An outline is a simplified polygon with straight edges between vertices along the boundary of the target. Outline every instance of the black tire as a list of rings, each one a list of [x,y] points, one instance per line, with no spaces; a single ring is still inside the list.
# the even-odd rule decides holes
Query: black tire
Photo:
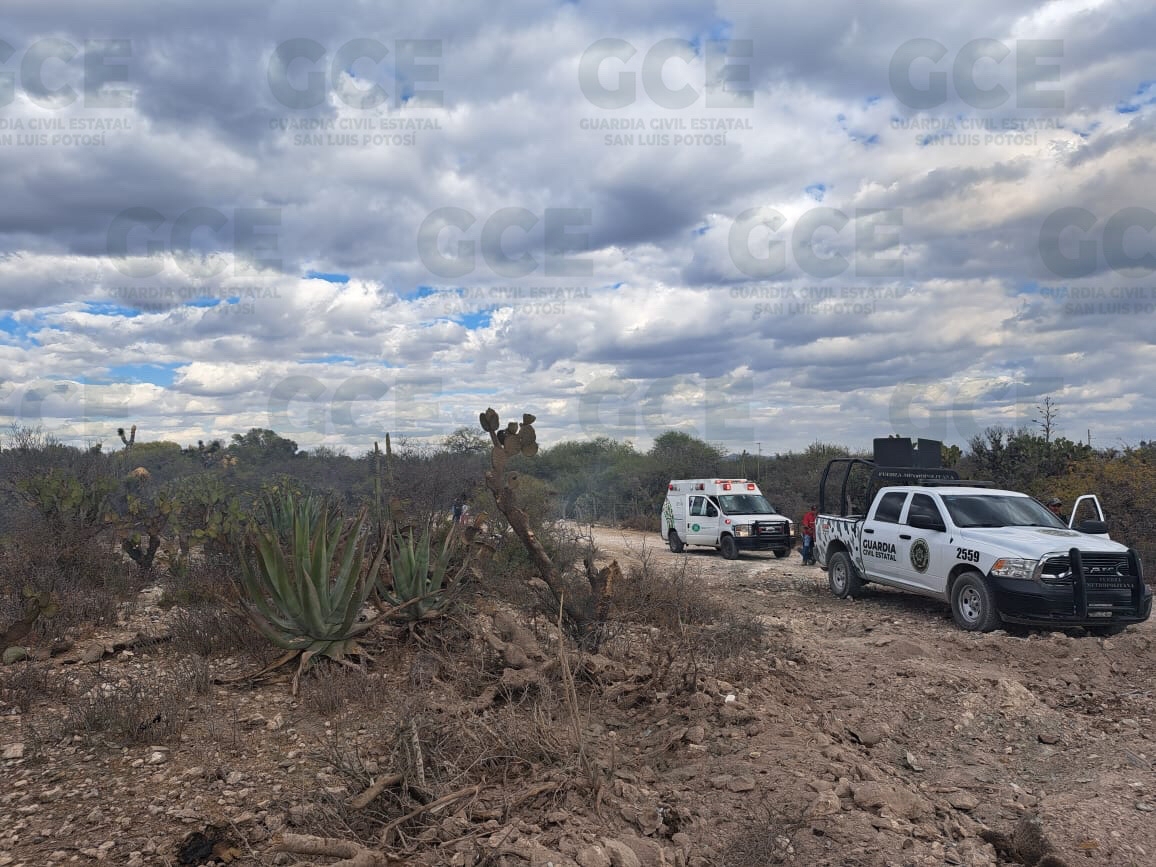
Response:
[[[673,528],[668,531],[668,544],[671,552],[678,554],[683,552],[685,547],[683,542],[678,535],[676,531]]]
[[[777,559],[781,559],[787,557],[789,553],[789,550],[784,548],[785,549],[775,549],[773,553]]]
[[[736,542],[733,536],[727,534],[720,537],[720,550],[724,559],[731,560],[735,560],[739,558],[739,550]]]
[[[996,606],[994,597],[983,576],[976,571],[969,571],[959,576],[952,588],[951,599],[951,607],[953,618],[958,626],[967,631],[989,632],[999,627],[1002,621]]]
[[[832,592],[836,597],[841,598],[855,597],[861,594],[863,587],[863,583],[856,572],[850,558],[846,552],[840,551],[832,555],[828,564],[828,571],[829,585]]]

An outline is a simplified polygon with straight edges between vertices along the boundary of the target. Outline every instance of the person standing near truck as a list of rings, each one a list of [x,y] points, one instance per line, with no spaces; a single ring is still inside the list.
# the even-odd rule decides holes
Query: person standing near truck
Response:
[[[802,520],[801,530],[803,542],[802,551],[802,559],[803,565],[815,565],[814,550],[815,529],[817,516],[817,509],[816,505],[810,505]]]

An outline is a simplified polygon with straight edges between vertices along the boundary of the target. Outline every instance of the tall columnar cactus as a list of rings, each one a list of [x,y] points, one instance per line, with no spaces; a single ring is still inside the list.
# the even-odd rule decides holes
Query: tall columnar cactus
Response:
[[[241,551],[241,580],[246,612],[265,637],[288,652],[264,671],[271,670],[300,657],[292,688],[295,695],[301,671],[318,655],[346,664],[349,655],[365,655],[355,640],[369,629],[372,622],[358,622],[359,615],[375,585],[387,546],[381,544],[368,568],[363,568],[368,538],[360,532],[367,517],[364,510],[351,521],[345,523],[331,505],[313,496],[299,496],[289,490],[267,498],[264,505],[265,526],[252,526],[246,548]]]
[[[124,444],[126,452],[131,449],[135,443],[135,439],[137,428],[135,424],[130,427],[130,433],[126,436],[124,428],[118,428],[117,433],[121,440]]]

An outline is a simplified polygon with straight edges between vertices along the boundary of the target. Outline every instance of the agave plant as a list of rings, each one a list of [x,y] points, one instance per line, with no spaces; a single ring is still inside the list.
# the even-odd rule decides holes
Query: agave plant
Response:
[[[376,583],[385,551],[384,543],[365,569],[367,537],[361,532],[366,518],[364,510],[349,522],[342,521],[335,508],[311,495],[302,497],[290,492],[268,497],[264,503],[265,526],[252,526],[248,537],[249,549],[241,552],[241,581],[244,594],[243,607],[260,632],[287,653],[261,672],[265,673],[300,657],[292,688],[296,695],[300,673],[318,654],[345,664],[349,655],[365,655],[355,640],[372,625],[357,619]]]
[[[418,538],[414,532],[395,531],[390,541],[390,560],[387,571],[393,582],[381,581],[380,595],[392,608],[386,615],[413,621],[428,619],[440,615],[452,601],[453,593],[464,581],[469,564],[468,556],[455,563],[458,550],[456,529],[451,528],[440,542],[435,541],[432,528],[428,525]]]

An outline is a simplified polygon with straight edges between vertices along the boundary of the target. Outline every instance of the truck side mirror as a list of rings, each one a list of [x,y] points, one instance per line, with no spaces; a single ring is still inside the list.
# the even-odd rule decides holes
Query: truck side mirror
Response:
[[[946,528],[941,519],[934,516],[923,514],[916,514],[909,517],[908,521],[908,525],[914,528],[923,530],[943,532]]]

